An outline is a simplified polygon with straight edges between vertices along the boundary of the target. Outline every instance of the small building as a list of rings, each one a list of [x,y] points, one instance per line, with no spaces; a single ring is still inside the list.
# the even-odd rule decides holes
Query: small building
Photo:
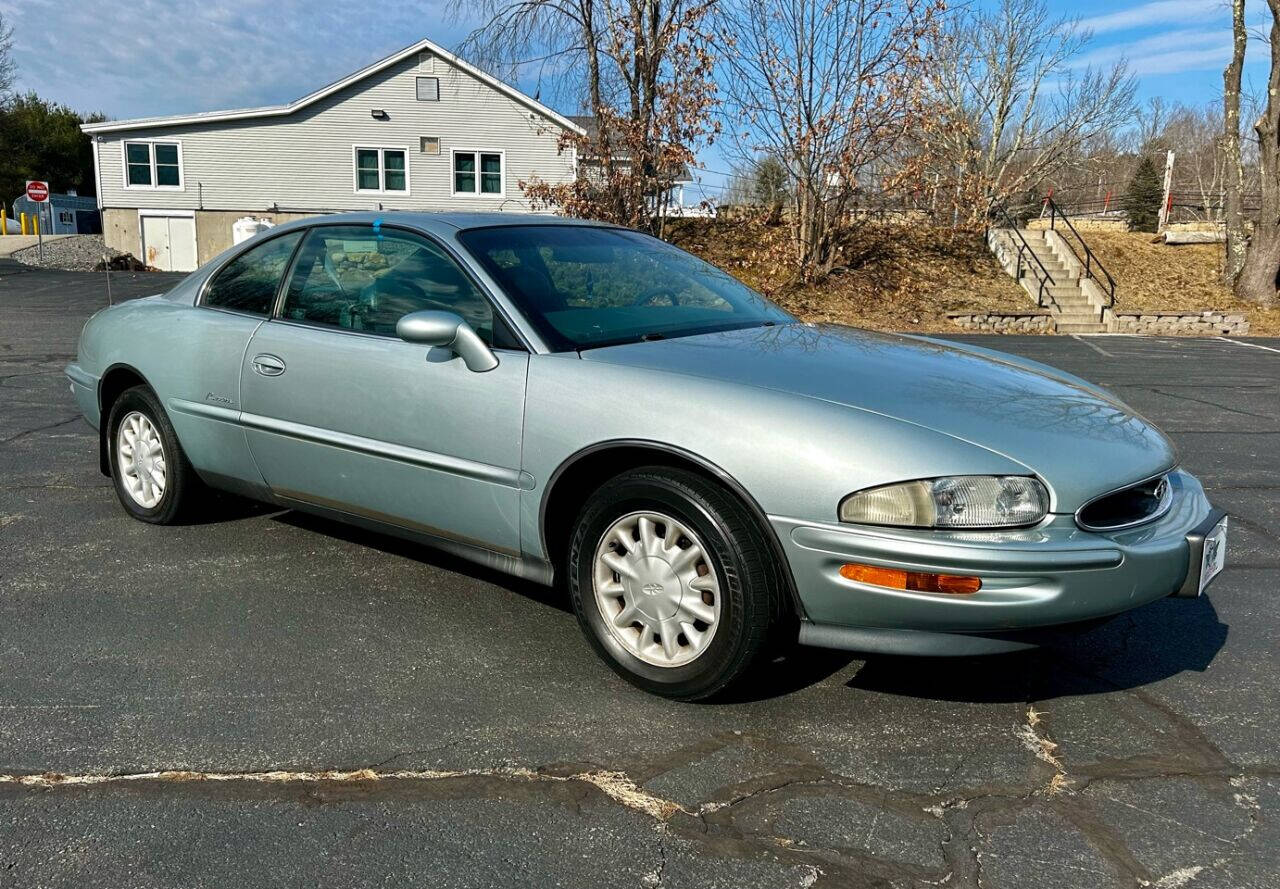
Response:
[[[92,137],[105,243],[164,270],[191,270],[231,245],[235,220],[250,216],[277,222],[318,214],[352,210],[460,210],[532,212],[520,184],[536,179],[553,183],[573,181],[578,166],[573,150],[559,150],[564,131],[583,133],[582,126],[425,39],[286,105],[84,124],[81,129]]]
[[[96,198],[69,193],[65,194],[51,193],[47,202],[39,204],[28,199],[25,195],[13,201],[11,219],[18,219],[23,212],[31,218],[39,213],[43,234],[95,234],[101,232],[100,219]]]

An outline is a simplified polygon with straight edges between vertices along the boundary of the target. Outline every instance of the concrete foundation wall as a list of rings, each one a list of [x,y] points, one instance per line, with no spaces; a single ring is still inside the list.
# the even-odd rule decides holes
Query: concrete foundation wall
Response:
[[[317,215],[306,213],[265,212],[254,213],[234,211],[196,211],[196,238],[198,263],[204,264],[232,245],[232,225],[236,220],[246,216],[267,220],[276,224]]]
[[[198,210],[194,212],[195,218],[197,263],[204,264],[232,245],[232,226],[235,220],[248,216],[278,223],[309,217],[317,214],[262,211],[228,211]],[[106,246],[141,258],[140,222],[137,208],[105,208],[103,212],[103,229]]]
[[[136,258],[141,255],[139,220],[136,209],[103,208],[102,219],[104,240],[107,247],[130,254]]]

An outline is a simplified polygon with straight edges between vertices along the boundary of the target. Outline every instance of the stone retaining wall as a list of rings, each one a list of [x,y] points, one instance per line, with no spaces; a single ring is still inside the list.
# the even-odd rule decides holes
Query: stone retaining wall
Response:
[[[1104,319],[1107,323],[1109,332],[1160,335],[1243,335],[1249,333],[1249,323],[1244,315],[1212,311],[1197,313],[1176,313],[1120,314],[1107,310],[1104,314]]]
[[[983,314],[949,313],[947,316],[950,321],[963,329],[987,331],[999,333],[1051,333],[1055,330],[1052,318],[1046,313],[1024,312],[1026,313],[997,313]]]

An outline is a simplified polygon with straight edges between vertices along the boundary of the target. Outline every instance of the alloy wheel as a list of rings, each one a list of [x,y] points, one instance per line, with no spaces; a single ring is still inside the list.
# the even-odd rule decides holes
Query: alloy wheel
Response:
[[[124,488],[138,505],[147,509],[153,509],[159,504],[164,495],[166,481],[166,463],[164,449],[159,432],[149,418],[139,411],[131,411],[121,421],[117,429],[116,452],[120,475]]]
[[[678,667],[692,662],[706,650],[714,637],[721,615],[720,583],[717,573],[697,535],[687,525],[663,513],[646,511],[629,513],[614,521],[601,537],[594,556],[593,581],[595,599],[609,633],[631,654],[649,664],[661,667]]]

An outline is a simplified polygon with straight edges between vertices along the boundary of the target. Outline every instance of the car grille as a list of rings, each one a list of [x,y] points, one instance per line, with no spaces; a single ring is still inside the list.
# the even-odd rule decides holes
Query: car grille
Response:
[[[1101,531],[1112,531],[1131,527],[1155,520],[1167,512],[1172,504],[1172,491],[1168,476],[1163,475],[1105,495],[1089,502],[1076,513],[1077,524],[1086,530]]]

